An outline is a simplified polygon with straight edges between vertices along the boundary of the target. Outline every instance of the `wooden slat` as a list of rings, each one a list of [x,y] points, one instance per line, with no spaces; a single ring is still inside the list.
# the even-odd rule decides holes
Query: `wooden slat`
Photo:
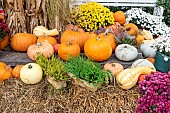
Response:
[[[12,52],[0,51],[0,61],[3,62],[4,62],[9,65],[14,66],[21,64],[26,64],[34,61],[30,60],[27,54],[27,53]],[[99,63],[102,65],[106,64],[104,63],[112,62],[119,63],[123,65],[125,69],[126,67],[127,69],[130,65],[131,66],[132,63],[137,59],[143,58],[142,54],[140,53],[139,53],[137,58],[133,61],[127,62],[123,62],[119,60],[115,57],[115,54],[111,54],[113,55],[106,61],[102,62]],[[54,56],[58,57],[57,55]]]
[[[126,3],[156,3],[157,0],[77,0],[80,2],[89,2],[91,1],[96,2],[100,2],[98,3],[102,2],[101,3],[107,2],[114,3],[116,2],[121,3],[121,2]]]

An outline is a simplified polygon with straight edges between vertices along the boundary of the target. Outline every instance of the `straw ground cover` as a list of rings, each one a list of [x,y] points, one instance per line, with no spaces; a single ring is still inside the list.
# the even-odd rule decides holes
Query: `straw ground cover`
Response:
[[[91,92],[82,87],[75,85],[73,85],[70,81],[67,88],[60,91],[53,89],[53,87],[45,80],[44,80],[39,83],[35,85],[27,85],[25,84],[21,81],[18,79],[12,78],[2,83],[0,83],[0,112],[3,113],[27,113],[25,112],[34,113],[130,113],[134,110],[137,105],[136,100],[140,96],[138,93],[138,88],[136,85],[135,87],[131,89],[126,91],[121,89],[116,85],[117,86],[110,85],[106,87],[104,87],[96,92]]]

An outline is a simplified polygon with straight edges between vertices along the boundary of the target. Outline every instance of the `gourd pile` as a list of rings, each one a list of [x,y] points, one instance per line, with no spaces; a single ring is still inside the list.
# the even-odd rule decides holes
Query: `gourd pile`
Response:
[[[21,79],[24,83],[29,84],[35,84],[39,83],[42,79],[46,78],[56,89],[60,89],[67,86],[67,81],[71,81],[76,84],[85,87],[91,91],[96,91],[103,86],[113,85],[117,84],[121,89],[128,90],[135,86],[138,82],[138,81],[144,84],[146,80],[148,80],[151,75],[156,72],[154,65],[155,50],[150,47],[154,40],[152,35],[150,31],[144,30],[139,30],[135,24],[131,23],[126,23],[125,15],[122,11],[112,12],[108,9],[94,2],[90,2],[79,6],[78,9],[74,9],[72,13],[73,17],[71,18],[75,19],[74,24],[68,24],[65,31],[61,35],[59,43],[55,37],[59,35],[59,31],[55,28],[50,30],[43,26],[38,26],[34,28],[33,33],[18,33],[13,36],[10,44],[14,51],[19,52],[27,52],[28,56],[32,61],[34,63],[29,63],[25,65],[18,65],[13,69],[8,65],[0,61],[0,82],[8,79],[12,76]],[[113,54],[115,54],[116,58],[121,61],[124,62],[134,61],[130,68],[124,69],[123,65],[115,62],[109,63],[104,64],[104,66],[100,65],[99,62],[107,61]],[[144,59],[137,59],[139,49],[145,57]],[[88,17],[89,19],[87,22],[83,20],[85,17],[86,21]],[[99,11],[104,13],[94,13]],[[106,15],[103,19],[102,15]],[[64,80],[64,84],[60,83]],[[86,9],[87,6],[90,6],[90,7]],[[93,9],[91,9],[92,5],[93,5]],[[152,74],[150,75],[147,77],[148,74]]]

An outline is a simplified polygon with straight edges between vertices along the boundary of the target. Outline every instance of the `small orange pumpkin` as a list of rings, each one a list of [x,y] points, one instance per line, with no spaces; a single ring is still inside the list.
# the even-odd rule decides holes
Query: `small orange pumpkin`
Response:
[[[144,74],[141,74],[138,79],[138,81],[142,81],[146,79],[144,78],[148,75]]]
[[[68,61],[68,57],[74,56],[75,57],[79,56],[80,54],[80,49],[79,45],[75,42],[68,42],[60,44],[59,48],[58,49],[58,56],[63,60]]]
[[[18,33],[14,35],[11,39],[11,47],[16,51],[22,52],[26,52],[29,46],[36,43],[37,41],[37,39],[35,35],[26,33]]]
[[[112,29],[114,34],[118,33],[117,32],[117,30],[121,25],[117,22],[116,21],[113,25],[107,26],[105,27],[108,29]]]
[[[121,25],[125,24],[126,20],[126,17],[123,11],[117,11],[114,13],[114,18],[116,23],[117,22]]]
[[[101,39],[103,38],[104,39],[110,44],[112,48],[112,52],[114,52],[117,46],[117,44],[113,34],[111,33],[104,32],[106,33],[102,33],[98,35]]]
[[[84,49],[85,55],[91,59],[95,60],[93,61],[97,61],[101,62],[99,61],[104,61],[108,59],[109,59],[112,54],[112,48],[110,44],[104,39],[99,37],[96,38],[96,37],[92,38],[91,38],[87,40],[84,46]]]
[[[82,32],[84,32],[84,30],[80,27],[76,25],[70,24],[69,23],[66,27],[66,30],[72,30],[77,29],[77,31]]]
[[[124,70],[124,68],[121,64],[117,63],[106,63],[103,68],[104,70],[108,70],[112,72],[112,74],[116,76],[117,75],[119,75],[117,74]]]
[[[20,77],[20,73],[21,69],[24,65],[18,65],[14,67],[12,73],[13,77],[18,78]]]
[[[75,42],[80,46],[81,50],[84,50],[84,45],[86,41],[87,41],[89,36],[88,35],[86,32],[80,32],[76,29],[72,30],[68,30],[64,31],[61,37],[61,43],[66,43],[72,41],[70,42]]]
[[[30,45],[27,51],[28,57],[34,61],[35,61],[38,55],[39,54],[43,55],[48,58],[52,56],[54,54],[54,50],[52,45],[47,42],[37,42],[36,44]]]
[[[154,58],[145,58],[149,61],[153,64],[154,64],[155,60]]]
[[[135,24],[131,23],[129,23],[125,25],[125,27],[129,35],[134,36],[138,35],[139,30],[138,29],[138,28]]]
[[[8,44],[9,42],[10,36],[8,35],[6,35],[4,39],[0,41],[0,50],[4,49]]]
[[[45,35],[43,36],[39,36],[37,40],[37,42],[47,42],[51,44],[52,45],[56,44],[57,42],[57,40],[53,37]]]
[[[0,82],[5,81],[3,80],[9,79],[12,75],[12,68],[8,65],[3,62],[0,62]]]
[[[144,37],[141,35],[137,35],[136,38],[135,38],[138,44],[142,44],[143,40],[144,42]]]

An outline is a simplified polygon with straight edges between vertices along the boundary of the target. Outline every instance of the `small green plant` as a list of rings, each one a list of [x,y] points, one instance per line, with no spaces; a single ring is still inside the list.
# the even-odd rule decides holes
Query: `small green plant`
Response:
[[[57,81],[64,80],[68,80],[69,78],[69,77],[64,69],[64,64],[61,60],[60,62],[60,59],[54,57],[54,54],[51,58],[47,58],[41,55],[37,55],[39,56],[36,58],[36,63],[40,65],[44,73],[44,75],[49,75],[53,78],[55,78],[53,79]]]
[[[80,57],[73,57],[69,58],[69,61],[65,63],[65,65],[66,71],[71,73],[76,77],[84,80],[89,83],[100,84],[104,84],[105,82],[105,78],[110,77],[111,73],[108,71],[104,71],[102,70],[102,66],[99,64],[95,62],[94,62],[88,58],[83,57],[79,56]]]

